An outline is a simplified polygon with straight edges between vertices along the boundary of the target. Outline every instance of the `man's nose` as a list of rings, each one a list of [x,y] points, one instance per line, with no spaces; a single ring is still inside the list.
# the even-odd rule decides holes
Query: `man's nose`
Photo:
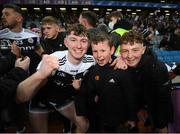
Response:
[[[101,52],[97,52],[97,56],[98,58],[102,56]]]
[[[133,56],[132,52],[129,51],[128,54],[128,58],[131,58]]]
[[[82,42],[81,41],[77,41],[77,47],[80,48],[82,47]]]

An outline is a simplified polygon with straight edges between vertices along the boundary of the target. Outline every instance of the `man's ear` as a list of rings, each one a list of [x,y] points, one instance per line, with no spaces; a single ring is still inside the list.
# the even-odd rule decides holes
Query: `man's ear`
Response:
[[[85,27],[89,26],[88,25],[88,23],[86,19],[84,19],[82,20]]]
[[[146,49],[146,46],[143,46],[143,50],[142,53],[143,55]]]
[[[67,37],[64,38],[64,43],[67,48],[68,48]]]
[[[115,51],[115,46],[112,46],[111,49],[111,55],[113,55]]]
[[[56,27],[56,31],[59,32],[60,32],[60,28],[57,24],[55,27]]]
[[[17,22],[22,22],[23,18],[21,15],[17,14],[16,17]]]

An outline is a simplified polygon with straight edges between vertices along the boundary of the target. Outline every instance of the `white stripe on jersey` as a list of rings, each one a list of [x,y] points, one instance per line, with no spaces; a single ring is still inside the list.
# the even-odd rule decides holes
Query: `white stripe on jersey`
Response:
[[[24,29],[20,32],[16,32],[18,33],[10,31],[8,28],[4,28],[6,29],[0,30],[0,39],[7,39],[18,40],[23,39],[32,38],[36,37],[39,38],[39,35],[27,29],[22,28]]]
[[[74,65],[69,62],[67,58],[68,52],[68,50],[64,50],[66,51],[59,51],[55,52],[52,54],[50,55],[53,55],[57,57],[58,57],[59,61],[59,65],[60,65],[59,71],[61,71],[69,74],[74,75],[84,72],[92,66],[95,65],[95,61],[92,55],[85,55],[82,60],[80,64],[78,65]]]

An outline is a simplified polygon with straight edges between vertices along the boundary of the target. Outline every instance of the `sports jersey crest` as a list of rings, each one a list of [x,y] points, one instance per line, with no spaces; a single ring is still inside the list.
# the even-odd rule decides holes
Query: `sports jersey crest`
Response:
[[[28,42],[32,44],[34,42],[33,38],[28,38]]]

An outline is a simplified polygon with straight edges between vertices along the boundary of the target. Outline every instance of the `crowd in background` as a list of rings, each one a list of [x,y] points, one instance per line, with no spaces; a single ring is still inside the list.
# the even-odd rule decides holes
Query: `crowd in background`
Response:
[[[126,12],[122,16],[127,20],[133,25],[133,29],[138,30],[136,31],[141,32],[145,29],[147,29],[153,32],[153,36],[151,41],[154,46],[154,47],[159,48],[170,50],[179,50],[179,46],[173,44],[175,39],[179,40],[179,28],[180,23],[178,15],[168,16],[160,14],[156,11],[155,11],[153,15],[151,15],[143,14],[143,10],[140,15],[133,15]],[[46,13],[46,16],[51,15],[57,18],[59,22],[60,27],[64,30],[69,24],[74,24],[72,23],[78,22],[78,18],[80,13],[76,12],[68,13],[63,13],[63,12],[57,15],[52,13]],[[32,29],[33,31],[41,33],[41,23],[43,16],[34,14],[29,14],[29,15],[25,17],[24,26],[25,27],[29,29]],[[107,18],[108,15],[100,14],[98,14],[98,25],[104,24],[107,26],[107,30],[110,31],[108,24],[109,20]],[[0,21],[0,29],[2,29],[2,24]],[[175,38],[174,38],[170,36],[174,36],[175,34]],[[166,45],[169,44],[168,46]]]
[[[167,132],[168,124],[172,119],[172,110],[169,91],[170,90],[168,73],[164,63],[156,59],[156,56],[153,55],[152,49],[170,50],[180,50],[180,22],[177,16],[167,16],[155,14],[147,16],[141,15],[132,15],[126,14],[116,11],[106,16],[100,15],[98,16],[94,13],[90,11],[85,11],[78,14],[68,15],[70,14],[61,14],[61,17],[56,19],[55,16],[43,16],[43,18],[31,18],[27,17],[23,20],[22,14],[18,7],[4,6],[1,24],[0,38],[3,43],[1,45],[1,58],[8,57],[9,52],[13,53],[14,57],[21,58],[21,61],[28,60],[29,69],[20,67],[28,73],[29,77],[25,78],[15,85],[14,90],[17,88],[16,101],[22,103],[31,100],[28,108],[33,132],[48,132],[48,113],[54,109],[63,115],[64,132],[69,132],[72,128],[72,122],[77,126],[75,132],[106,132],[116,132],[117,126],[111,126],[114,122],[110,125],[100,121],[100,130],[93,124],[97,123],[93,109],[94,107],[88,107],[93,113],[86,113],[89,118],[89,122],[85,118],[80,118],[75,114],[74,97],[75,95],[73,89],[81,89],[78,85],[79,80],[84,78],[87,71],[97,62],[96,68],[98,69],[103,63],[105,59],[98,59],[96,47],[102,43],[108,41],[107,47],[113,50],[111,44],[115,46],[115,53],[109,53],[107,62],[104,66],[109,74],[113,74],[113,78],[116,78],[115,71],[111,68],[109,64],[115,61],[115,57],[120,55],[120,51],[126,63],[125,68],[130,67],[130,71],[136,78],[134,80],[137,87],[141,89],[140,98],[138,101],[142,101],[142,104],[138,104],[144,110],[140,109],[141,114],[139,116],[145,119],[146,126],[155,128],[145,132]],[[118,126],[119,132],[126,132],[134,128],[134,110],[136,106],[136,98],[132,97],[133,91],[129,91],[125,96],[134,99],[133,103],[125,99],[132,109],[132,111],[128,112],[132,114],[132,122],[128,120],[126,126],[126,131],[123,126]],[[129,46],[137,45],[139,53],[136,58],[138,67],[133,65],[127,58],[126,54],[128,49],[126,48],[129,43],[134,44]],[[103,91],[94,96],[90,96],[90,101],[104,105],[101,101],[99,103],[98,99],[102,99],[101,93],[108,98],[109,93],[105,95]],[[69,63],[68,58],[70,52],[70,58],[84,65],[82,70],[77,77],[76,69],[79,65]],[[22,130],[24,125],[21,120],[13,117],[18,129]],[[94,72],[102,71],[103,74],[95,75],[95,81],[98,81],[100,76],[104,76],[104,71],[101,67],[98,71],[95,68],[92,77]],[[11,9],[15,10],[15,18],[10,15],[15,21],[8,20],[8,16]],[[13,102],[10,106],[17,107],[12,111],[20,114],[20,106]],[[82,47],[83,54],[79,56],[77,51],[75,55],[73,51],[77,47]],[[58,88],[62,88],[64,95],[59,98],[53,98],[59,93]],[[34,79],[34,76],[40,73],[44,78],[40,77],[41,82]],[[52,54],[60,59],[52,59],[45,54]],[[122,77],[119,82],[129,82],[128,87],[132,83]],[[49,95],[49,89],[52,88],[58,91]],[[53,76],[49,78],[53,69],[58,69]],[[21,50],[17,49],[13,40],[15,40]],[[102,114],[105,115],[114,111],[108,110]],[[88,38],[93,48],[88,48]],[[141,115],[147,114],[148,109],[150,111],[149,116],[145,117]],[[136,49],[128,50],[134,52],[128,52],[136,54]],[[108,83],[106,88],[102,83],[102,90],[108,88]],[[9,112],[6,108],[0,113]],[[159,109],[156,105],[155,101],[158,101]],[[63,67],[57,68],[57,63]],[[148,97],[156,96],[154,100]],[[153,72],[149,75],[149,68]],[[123,76],[124,72],[117,72]],[[114,79],[110,79],[110,82],[114,83]],[[80,108],[79,115],[83,114]],[[6,45],[3,40],[8,40]],[[82,89],[87,89],[86,84]],[[13,57],[13,65],[16,59]],[[158,94],[154,89],[158,88]],[[109,120],[103,119],[109,123],[111,118]],[[124,47],[120,48],[122,42]],[[65,70],[69,70],[69,72],[62,72]],[[66,80],[57,79],[61,77]],[[131,132],[138,132],[136,129]],[[72,25],[79,22],[81,24]],[[142,71],[142,75],[137,73]],[[79,41],[82,44],[78,46]],[[154,81],[155,77],[159,79]],[[113,86],[115,90],[117,85]],[[73,47],[73,41],[77,46],[74,45]],[[85,55],[86,51],[89,55]],[[45,73],[45,69],[49,70]],[[114,106],[110,108],[116,109]],[[91,56],[93,53],[94,59]],[[15,92],[14,93],[10,96],[14,96]],[[147,64],[146,60],[150,62]],[[79,58],[73,58],[77,56]],[[119,62],[121,59],[117,59]],[[106,99],[109,101],[112,99]],[[162,110],[164,110],[162,115]],[[30,58],[30,60],[26,56]]]

